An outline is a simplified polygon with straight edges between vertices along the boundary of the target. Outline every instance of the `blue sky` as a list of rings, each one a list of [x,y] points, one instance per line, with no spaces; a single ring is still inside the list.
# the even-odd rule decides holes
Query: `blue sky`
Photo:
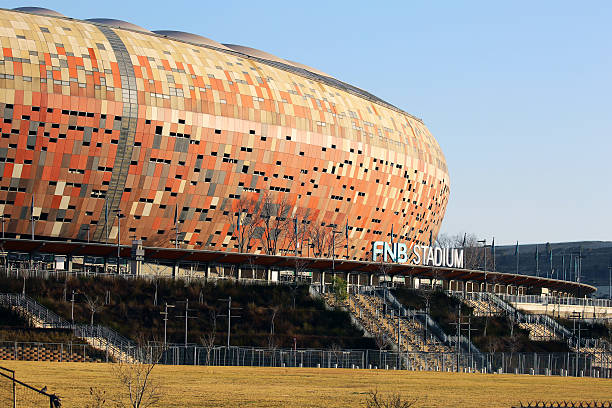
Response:
[[[2,7],[43,6],[75,18],[107,17],[126,20],[152,30],[169,29],[191,32],[222,42],[246,45],[318,68],[344,81],[360,87],[417,116],[421,117],[439,142],[448,162],[451,178],[451,196],[442,229],[447,233],[471,232],[488,239],[494,236],[498,244],[594,240],[612,240],[612,23],[612,2],[526,1],[501,2],[483,1],[425,1],[371,2],[353,1],[267,2],[227,1],[207,2],[185,1],[157,2],[122,1],[84,2],[39,0],[35,3],[5,1]]]

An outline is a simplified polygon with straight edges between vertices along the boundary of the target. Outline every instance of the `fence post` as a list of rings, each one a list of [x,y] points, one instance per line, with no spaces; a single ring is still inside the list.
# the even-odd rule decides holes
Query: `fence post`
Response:
[[[13,408],[16,408],[16,388],[15,377],[15,373],[13,370],[12,375],[12,382],[13,400]]]

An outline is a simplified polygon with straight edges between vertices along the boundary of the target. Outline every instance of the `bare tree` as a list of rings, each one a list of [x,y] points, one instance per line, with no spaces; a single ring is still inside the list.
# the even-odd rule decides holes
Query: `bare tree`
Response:
[[[256,259],[254,256],[250,256],[247,258],[249,266],[251,270],[252,276],[253,279],[257,279],[257,270]]]
[[[291,206],[286,195],[282,195],[279,199],[274,198],[271,193],[266,191],[262,197],[260,214],[261,220],[261,238],[262,246],[266,254],[273,255],[277,254],[279,250],[279,245],[283,242],[291,224],[290,214]]]
[[[484,267],[489,270],[492,266],[492,259],[490,247],[482,247],[478,237],[474,234],[470,233],[465,233],[453,235],[439,234],[436,240],[436,245],[441,247],[458,248],[464,249],[464,269],[476,269]],[[486,265],[484,265],[485,250],[486,252]]]
[[[126,408],[141,408],[154,407],[160,402],[162,394],[158,383],[152,376],[152,372],[159,359],[154,359],[149,363],[145,363],[138,361],[128,362],[121,362],[113,366],[113,372],[120,385],[119,391],[116,393],[114,401],[117,407]]]
[[[388,275],[392,268],[392,264],[385,262],[383,257],[381,257],[378,263],[376,268],[379,275],[379,285],[380,283],[380,277],[384,277],[386,280],[386,276]]]
[[[521,346],[521,339],[519,335],[514,330],[514,323],[511,323],[511,334],[509,340],[509,348],[512,353],[519,351],[519,350]]]
[[[106,395],[106,391],[100,388],[94,387],[90,387],[90,400],[86,403],[85,408],[104,408],[108,400]]]
[[[314,257],[323,257],[331,241],[331,232],[330,228],[327,228],[324,223],[322,224],[312,223],[308,231],[309,238],[313,248],[313,253]]]
[[[314,219],[312,211],[309,209],[298,208],[294,207],[291,215],[290,216],[291,228],[287,235],[286,240],[287,248],[293,248],[295,252],[301,254],[303,251],[303,241],[304,241],[310,238],[310,232]]]
[[[417,401],[417,399],[409,400],[402,400],[401,395],[396,393],[386,397],[378,394],[378,391],[370,391],[366,397],[365,408],[408,408],[413,406]]]
[[[274,321],[277,314],[279,310],[279,306],[273,306],[272,308],[271,306],[272,316],[271,321],[270,332],[268,342],[268,346],[271,350],[276,348],[275,333],[275,328]]]
[[[22,273],[23,281],[22,291],[22,295],[25,296],[26,292],[26,280],[28,276],[28,274],[27,270],[22,270],[21,273]]]
[[[336,362],[335,364],[337,364],[340,360],[340,358],[342,351],[340,347],[337,343],[333,343],[329,348],[330,351],[333,355]]]
[[[389,345],[389,340],[387,336],[382,330],[378,330],[374,335],[374,339],[380,353]]]
[[[262,223],[260,203],[255,199],[248,197],[242,197],[234,202],[231,210],[227,215],[228,220],[233,234],[237,240],[238,253],[250,252],[252,242],[256,237],[258,229]]]
[[[65,273],[65,275],[63,291],[64,302],[66,302],[68,301],[67,297],[68,287],[68,273]]]
[[[300,280],[300,276],[307,268],[310,264],[310,262],[302,258],[298,257],[296,257],[294,261],[294,282],[296,282]]]
[[[215,310],[211,310],[210,312],[211,328],[204,336],[200,338],[202,344],[205,349],[206,353],[206,365],[210,365],[210,359],[212,351],[215,345],[216,332],[217,318],[217,314]]]
[[[157,275],[154,275],[153,279],[152,277],[152,282],[154,286],[154,294],[153,305],[156,306],[157,306],[158,302],[158,294],[159,278]]]
[[[94,316],[96,312],[103,308],[104,305],[102,303],[99,299],[98,296],[92,297],[89,296],[85,294],[86,302],[88,309],[89,307],[90,313],[90,325],[94,326],[93,325],[94,321]]]

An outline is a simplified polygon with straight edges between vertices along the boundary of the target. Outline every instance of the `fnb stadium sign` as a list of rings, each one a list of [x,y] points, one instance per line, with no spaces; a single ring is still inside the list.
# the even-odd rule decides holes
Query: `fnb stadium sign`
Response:
[[[464,249],[446,248],[417,245],[412,245],[409,247],[404,243],[389,243],[381,241],[373,241],[372,260],[378,262],[378,257],[382,255],[384,262],[410,263],[414,265],[427,266],[445,267],[464,268]]]

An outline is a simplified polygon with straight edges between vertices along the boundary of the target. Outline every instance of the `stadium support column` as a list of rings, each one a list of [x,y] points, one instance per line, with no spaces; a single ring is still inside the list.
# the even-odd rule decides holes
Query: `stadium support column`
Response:
[[[241,271],[242,273],[241,265],[238,265],[237,268],[237,280],[241,280],[241,275],[242,275]]]
[[[211,266],[210,268],[210,263],[207,263],[206,266],[205,275],[205,279],[208,280],[210,276],[210,272]]]
[[[176,261],[173,261],[172,270],[172,278],[175,279],[178,273],[178,261],[174,260]]]
[[[72,255],[68,254],[70,255],[67,255],[67,269],[69,273],[71,273],[73,272],[73,268]]]
[[[350,291],[351,284],[350,281],[351,276],[350,272],[347,271],[346,274],[346,278],[347,290]]]
[[[130,273],[134,275],[140,275],[142,266],[142,262],[144,261],[144,251],[142,243],[142,240],[138,240],[134,239],[132,242],[131,252],[130,267]]]
[[[325,293],[325,271],[323,270],[321,270],[320,275],[320,279],[321,293]]]
[[[373,281],[374,275],[373,273],[369,273],[368,276],[368,284],[369,286],[373,286]]]

